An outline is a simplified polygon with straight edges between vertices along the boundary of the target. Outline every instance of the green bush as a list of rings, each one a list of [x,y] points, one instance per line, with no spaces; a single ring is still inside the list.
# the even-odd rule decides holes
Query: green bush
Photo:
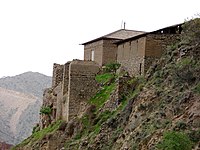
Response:
[[[46,114],[47,115],[51,114],[52,110],[49,106],[45,107],[42,107],[40,110],[41,115],[42,114]]]
[[[192,146],[193,144],[187,135],[181,132],[169,131],[171,132],[165,132],[162,140],[157,146],[158,149],[165,150],[192,150]]]
[[[118,63],[108,63],[110,64],[106,64],[104,67],[104,71],[107,72],[114,72],[115,73],[117,69],[120,69],[118,68],[122,65]]]

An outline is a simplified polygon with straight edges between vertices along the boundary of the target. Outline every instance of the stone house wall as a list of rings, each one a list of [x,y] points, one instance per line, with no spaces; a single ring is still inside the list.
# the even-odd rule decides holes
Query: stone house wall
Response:
[[[176,42],[179,38],[179,34],[165,34],[151,33],[153,34],[148,34],[142,37],[121,43],[118,45],[117,58],[117,62],[121,64],[128,73],[132,76],[136,75],[145,74],[151,65],[154,61],[161,57],[161,56],[164,52],[169,44],[172,44]]]
[[[84,47],[84,60],[92,60],[92,51],[94,51],[94,61],[100,65],[101,66],[112,62],[116,62],[117,52],[117,45],[115,44],[113,44],[119,40],[109,39],[103,39],[89,44],[86,44]]]
[[[144,72],[144,57],[145,53],[146,37],[142,37],[135,40],[125,42],[118,45],[117,58],[117,62],[121,64],[124,68],[124,69],[128,71],[128,72],[131,76],[136,75],[143,74]]]
[[[94,61],[100,65],[102,65],[103,61],[102,59],[103,51],[103,40],[101,40],[85,45],[84,48],[84,60],[92,60],[92,51],[94,51]]]
[[[106,64],[116,62],[117,58],[117,45],[113,43],[117,41],[118,40],[114,40],[106,39],[108,40],[103,40],[103,53],[102,60],[103,58],[102,64],[100,64],[101,66]]]

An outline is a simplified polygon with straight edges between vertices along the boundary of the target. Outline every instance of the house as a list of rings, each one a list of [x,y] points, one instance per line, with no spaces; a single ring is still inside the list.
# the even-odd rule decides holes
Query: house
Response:
[[[131,30],[122,29],[111,33],[93,40],[83,43],[84,47],[84,60],[89,60],[97,62],[101,66],[113,62],[117,62],[121,64],[130,75],[135,75],[144,74],[148,69],[152,63],[154,61],[159,58],[168,45],[178,40],[180,33],[182,29],[181,26],[183,24],[179,24],[160,29],[152,32],[148,32]]]
[[[117,62],[121,64],[124,68],[125,70],[129,72],[130,75],[138,75],[145,74],[153,62],[157,59],[159,59],[164,52],[167,48],[167,46],[171,45],[177,41],[178,39],[179,41],[180,36],[179,36],[182,30],[181,25],[183,24],[179,24],[160,29],[152,32],[140,34],[140,35],[129,38],[116,42],[118,48],[117,53]]]
[[[122,40],[139,35],[144,33],[146,32],[130,30],[123,29],[121,29],[111,33],[95,39],[84,43],[81,45],[84,45],[84,60],[90,60],[94,61],[100,65],[101,66],[112,62],[116,62],[117,58],[117,44],[114,43],[121,40]]]

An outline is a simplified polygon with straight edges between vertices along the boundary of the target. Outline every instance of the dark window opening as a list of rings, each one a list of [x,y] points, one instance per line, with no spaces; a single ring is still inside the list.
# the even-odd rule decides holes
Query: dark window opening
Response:
[[[142,72],[142,63],[140,63],[139,68],[139,73],[141,76]]]

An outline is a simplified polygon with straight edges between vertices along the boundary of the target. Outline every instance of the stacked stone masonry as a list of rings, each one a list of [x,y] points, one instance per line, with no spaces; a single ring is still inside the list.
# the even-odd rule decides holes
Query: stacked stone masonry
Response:
[[[63,79],[63,72],[64,66],[59,64],[54,63],[53,68],[53,74],[52,87],[56,87]]]
[[[75,61],[69,62],[63,65],[55,64],[54,63],[53,72],[53,80],[52,78],[53,83],[51,88],[45,90],[43,97],[43,107],[50,107],[52,111],[50,115],[41,114],[41,120],[40,127],[42,128],[46,127],[51,123],[61,119],[67,121],[68,121],[74,118],[74,117],[81,116],[84,111],[85,111],[87,104],[87,100],[89,100],[97,91],[98,85],[96,82],[95,77],[96,75],[99,71],[99,66],[95,62],[89,61],[73,60]]]

